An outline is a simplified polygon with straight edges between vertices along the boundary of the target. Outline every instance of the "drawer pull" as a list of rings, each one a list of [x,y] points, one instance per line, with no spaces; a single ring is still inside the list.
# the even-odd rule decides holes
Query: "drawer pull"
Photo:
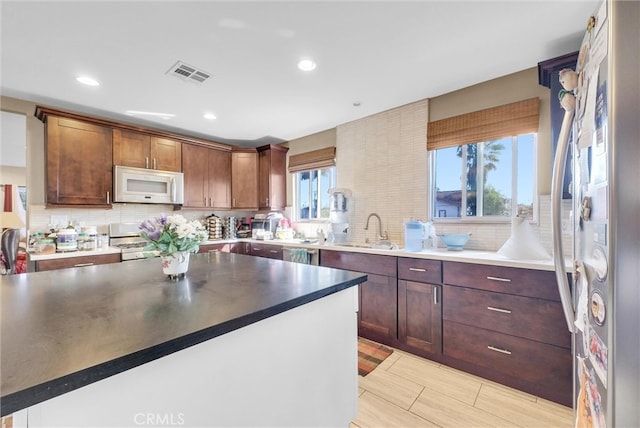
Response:
[[[208,250],[208,253],[219,252],[220,252],[220,249],[212,249]]]
[[[493,351],[509,355],[513,354],[509,351],[504,349],[497,348],[490,345],[488,345],[487,348]]]
[[[507,278],[496,277],[490,276],[485,277],[489,280],[503,282],[511,282],[511,279]]]
[[[419,272],[426,272],[426,269],[420,268],[416,268],[410,267],[409,269],[410,271]]]
[[[487,308],[488,310],[502,313],[511,314],[512,312],[511,310],[498,308],[493,307],[489,306]]]
[[[94,265],[93,261],[88,263],[83,263],[75,264],[74,267],[81,267],[90,266]]]
[[[274,253],[274,254],[279,252],[276,250],[269,250],[270,253]]]

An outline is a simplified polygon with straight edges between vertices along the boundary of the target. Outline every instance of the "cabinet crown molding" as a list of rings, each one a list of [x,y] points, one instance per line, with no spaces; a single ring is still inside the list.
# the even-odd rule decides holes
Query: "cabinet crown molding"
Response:
[[[143,133],[153,136],[172,139],[181,142],[191,144],[204,146],[224,151],[231,151],[233,146],[212,141],[187,136],[170,132],[135,125],[127,124],[93,116],[88,116],[83,114],[66,111],[38,105],[35,111],[34,116],[45,123],[48,116],[52,116],[78,120],[103,126]]]

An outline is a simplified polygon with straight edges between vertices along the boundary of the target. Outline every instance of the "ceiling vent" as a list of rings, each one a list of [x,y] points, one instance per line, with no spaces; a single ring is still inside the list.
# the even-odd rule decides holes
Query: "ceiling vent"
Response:
[[[184,63],[185,62],[178,61],[168,70],[166,74],[174,76],[182,80],[200,84],[204,83],[207,80],[211,77],[210,73]]]

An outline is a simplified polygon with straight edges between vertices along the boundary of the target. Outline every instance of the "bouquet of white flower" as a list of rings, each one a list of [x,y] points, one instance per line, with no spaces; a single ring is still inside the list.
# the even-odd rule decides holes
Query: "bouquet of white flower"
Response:
[[[204,241],[208,235],[206,230],[202,223],[197,220],[189,222],[182,215],[178,214],[171,216],[164,215],[143,221],[138,227],[141,231],[140,235],[148,241],[144,251],[149,251],[154,250],[159,252],[161,256],[167,256],[179,252],[190,252],[197,253],[200,243]]]

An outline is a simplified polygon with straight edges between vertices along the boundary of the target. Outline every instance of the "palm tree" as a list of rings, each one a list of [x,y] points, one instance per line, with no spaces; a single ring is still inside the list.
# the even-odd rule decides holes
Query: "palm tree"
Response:
[[[466,181],[467,201],[466,209],[468,216],[475,216],[477,203],[477,188],[478,148],[480,143],[466,145],[467,149],[466,167],[467,173]],[[498,140],[484,142],[483,151],[483,164],[485,177],[491,171],[496,169],[500,159],[499,154],[506,147]],[[457,147],[457,156],[462,157],[462,145]]]

